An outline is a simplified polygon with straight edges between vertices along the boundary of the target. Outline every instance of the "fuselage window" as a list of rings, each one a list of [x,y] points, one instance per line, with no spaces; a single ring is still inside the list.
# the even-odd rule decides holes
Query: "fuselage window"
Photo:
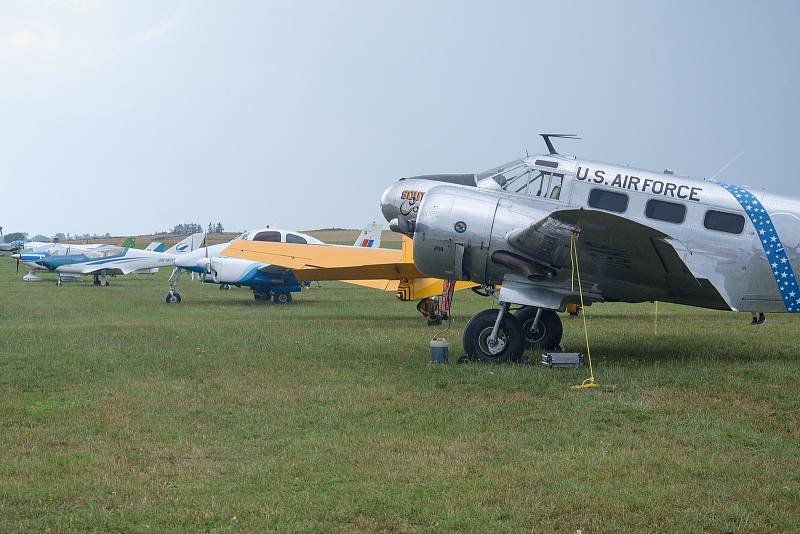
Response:
[[[684,222],[687,209],[685,205],[677,203],[651,199],[646,203],[646,216],[649,218],[679,224]]]
[[[590,193],[588,201],[589,206],[595,208],[621,213],[625,212],[627,210],[628,202],[628,196],[624,194],[600,189],[593,189]]]
[[[280,232],[276,231],[263,231],[265,232],[259,232],[253,239],[253,241],[278,242],[281,242],[281,236]]]
[[[718,231],[734,234],[740,234],[744,231],[745,221],[744,216],[737,214],[713,210],[709,210],[705,215],[704,224],[705,228]]]
[[[288,243],[307,244],[307,240],[304,238],[298,235],[290,233],[286,233],[286,242]]]

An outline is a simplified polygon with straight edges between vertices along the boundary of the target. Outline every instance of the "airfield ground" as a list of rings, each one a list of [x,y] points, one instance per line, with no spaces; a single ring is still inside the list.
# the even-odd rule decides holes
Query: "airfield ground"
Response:
[[[748,327],[749,316],[662,305],[658,337],[653,334],[653,305],[604,305],[588,310],[598,381],[617,384],[617,390],[571,390],[587,370],[549,370],[531,365],[428,365],[428,340],[435,331],[423,325],[412,304],[398,302],[392,296],[335,282],[301,293],[290,306],[258,305],[246,289],[226,291],[182,279],[183,304],[168,307],[164,301],[169,273],[114,279],[106,289],[83,283],[22,282],[8,257],[0,259],[0,531],[278,530],[415,531],[437,530],[567,532],[684,531],[796,531],[800,518],[800,318],[772,314],[764,327]],[[489,302],[467,292],[456,295],[450,359],[460,354],[460,333],[468,317]],[[565,343],[572,349],[582,349],[580,321],[566,319]]]

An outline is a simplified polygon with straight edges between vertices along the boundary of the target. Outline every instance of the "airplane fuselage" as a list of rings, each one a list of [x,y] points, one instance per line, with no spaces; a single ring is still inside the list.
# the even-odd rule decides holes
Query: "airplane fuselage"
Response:
[[[601,250],[589,242],[581,242],[579,267],[590,283],[587,290],[589,300],[637,302],[659,300],[712,308],[748,311],[800,311],[800,294],[792,267],[800,262],[800,201],[760,191],[755,191],[716,182],[559,155],[532,156],[475,176],[474,185],[443,183],[425,178],[400,180],[383,194],[382,207],[388,221],[406,217],[414,220],[414,254],[416,266],[428,276],[471,280],[485,285],[502,284],[507,292],[516,292],[515,280],[527,286],[535,279],[536,290],[517,291],[509,301],[561,310],[572,294],[569,246],[542,238],[534,254],[523,254],[509,245],[509,235],[544,220],[555,211],[580,209],[608,213],[658,231],[692,273],[681,272],[666,259],[661,272],[651,275],[637,271],[637,258],[606,243]],[[528,262],[523,275],[515,263]],[[662,243],[652,243],[657,254]]]

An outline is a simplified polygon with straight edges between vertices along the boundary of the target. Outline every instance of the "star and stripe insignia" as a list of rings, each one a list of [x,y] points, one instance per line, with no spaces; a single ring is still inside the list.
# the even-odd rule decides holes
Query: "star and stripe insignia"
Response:
[[[719,185],[732,194],[742,207],[755,228],[772,271],[787,312],[800,312],[800,292],[791,264],[775,227],[768,213],[757,198],[750,192],[743,188],[729,184],[720,183]]]

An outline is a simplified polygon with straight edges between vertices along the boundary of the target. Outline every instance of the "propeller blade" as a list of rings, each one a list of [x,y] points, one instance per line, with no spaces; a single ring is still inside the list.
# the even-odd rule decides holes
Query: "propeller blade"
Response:
[[[16,263],[16,271],[17,275],[19,272],[20,260],[21,259],[17,258]]]

